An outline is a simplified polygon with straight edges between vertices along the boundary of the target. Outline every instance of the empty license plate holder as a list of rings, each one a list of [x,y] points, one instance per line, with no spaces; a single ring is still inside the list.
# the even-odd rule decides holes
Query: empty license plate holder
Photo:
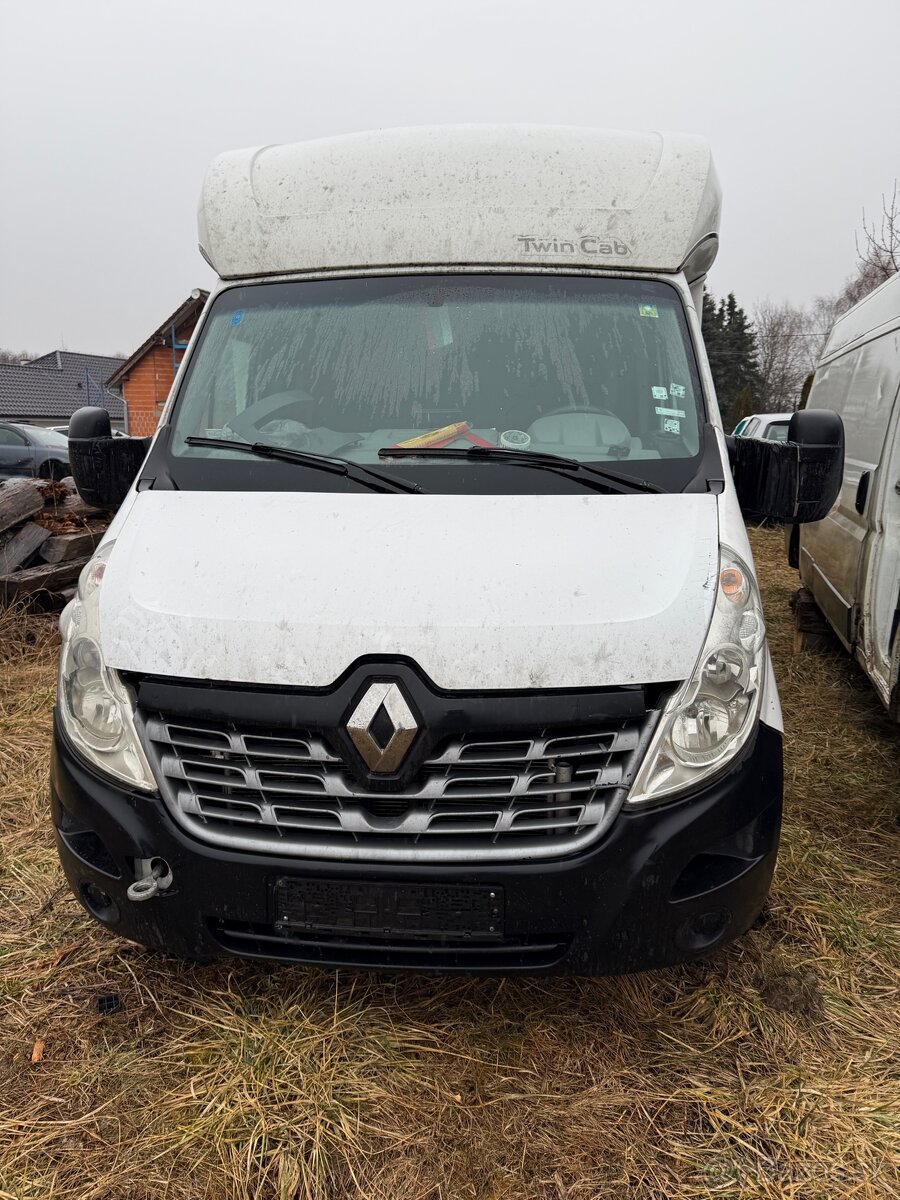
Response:
[[[477,885],[431,885],[330,881],[280,876],[273,884],[274,923],[277,927],[314,933],[390,939],[438,939],[442,941],[490,941],[502,939],[504,930],[504,897],[502,888]]]

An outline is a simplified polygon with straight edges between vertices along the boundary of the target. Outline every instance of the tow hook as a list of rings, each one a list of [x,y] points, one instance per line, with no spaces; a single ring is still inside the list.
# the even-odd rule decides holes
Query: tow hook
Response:
[[[160,858],[156,857],[148,859],[135,859],[135,869],[136,879],[127,889],[126,895],[130,901],[137,902],[146,901],[169,888],[173,881],[173,875],[167,862]]]

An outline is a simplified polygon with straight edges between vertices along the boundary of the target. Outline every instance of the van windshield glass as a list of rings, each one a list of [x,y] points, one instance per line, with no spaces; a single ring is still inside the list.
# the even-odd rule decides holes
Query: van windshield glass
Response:
[[[441,476],[467,469],[455,457],[380,458],[379,450],[395,447],[496,446],[614,464],[617,472],[680,488],[691,475],[690,462],[699,454],[702,417],[700,388],[679,293],[669,285],[633,280],[563,277],[449,275],[256,284],[226,290],[215,301],[175,405],[170,450],[175,459],[236,460],[238,455],[224,448],[187,445],[187,437],[212,437],[282,446],[410,474],[415,467],[428,490],[441,490]],[[494,458],[479,461],[477,477],[494,474],[490,489],[515,468]],[[550,476],[537,487],[555,487]]]

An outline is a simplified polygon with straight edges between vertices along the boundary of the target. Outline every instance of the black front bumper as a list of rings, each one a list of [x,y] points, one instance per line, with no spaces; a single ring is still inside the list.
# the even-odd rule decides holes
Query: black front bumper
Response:
[[[165,952],[204,960],[228,953],[326,965],[499,973],[523,971],[576,974],[615,974],[662,966],[699,957],[747,930],[763,907],[775,865],[782,807],[782,737],[762,724],[754,741],[724,777],[698,793],[645,811],[622,811],[600,844],[577,856],[551,861],[457,867],[345,863],[226,851],[192,839],[174,823],[158,796],[129,792],[101,779],[74,754],[56,725],[51,770],[51,803],[59,853],[68,881],[85,908],[116,933]],[[276,879],[368,882],[396,888],[405,884],[478,885],[497,889],[504,902],[502,927],[491,939],[354,935],[281,928],[274,904]],[[163,858],[172,871],[173,885],[150,900],[135,903],[126,898],[136,859]]]

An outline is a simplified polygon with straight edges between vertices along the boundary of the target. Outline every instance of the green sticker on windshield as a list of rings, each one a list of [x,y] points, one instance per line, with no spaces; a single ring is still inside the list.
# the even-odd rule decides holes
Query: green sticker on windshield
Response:
[[[646,317],[658,318],[658,313],[657,306],[652,304],[641,304],[639,307],[639,316]]]

